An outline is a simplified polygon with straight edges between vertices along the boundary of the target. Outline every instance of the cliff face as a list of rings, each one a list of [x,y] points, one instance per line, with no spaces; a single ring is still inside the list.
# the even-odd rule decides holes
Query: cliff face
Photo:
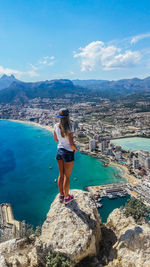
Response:
[[[88,192],[84,192],[80,190],[73,190],[71,191],[75,198],[76,199],[65,207],[64,204],[58,203],[57,197],[52,204],[50,210],[47,215],[47,218],[42,227],[42,234],[39,239],[44,243],[47,248],[51,248],[57,252],[58,251],[67,255],[74,261],[77,262],[83,258],[87,256],[92,256],[97,254],[100,240],[101,240],[100,219],[98,212],[92,197]]]
[[[123,213],[124,212],[120,209],[116,209],[109,215],[106,226],[113,231],[117,238],[117,242],[114,245],[110,252],[110,253],[109,257],[111,261],[110,262],[107,266],[111,267],[115,266],[120,267],[150,267],[150,228],[149,224],[147,224],[137,225],[132,217],[130,217],[126,218]]]
[[[31,236],[29,238],[13,239],[0,244],[0,267],[46,267],[46,257],[49,251],[62,253],[68,256],[75,264],[80,262],[78,267],[101,267],[105,266],[110,267],[150,267],[150,226],[147,224],[137,225],[132,217],[125,218],[122,209],[115,209],[109,216],[106,224],[101,224],[101,220],[95,205],[95,202],[90,193],[79,190],[71,190],[75,197],[75,200],[66,206],[60,203],[57,196],[52,204],[42,228],[42,232],[39,237]],[[88,255],[91,259],[86,259]]]
[[[18,266],[27,267],[35,267],[45,266],[45,262],[46,256],[49,251],[58,252],[66,254],[75,264],[87,256],[92,256],[97,255],[99,248],[99,244],[101,240],[101,221],[96,207],[95,202],[90,193],[79,190],[72,190],[71,192],[74,196],[75,200],[70,203],[66,206],[63,204],[59,203],[58,196],[57,196],[52,204],[45,221],[42,227],[42,232],[41,236],[35,238],[31,236],[29,239],[19,239],[21,240],[14,239],[0,244],[0,267],[4,267],[9,266],[14,267]]]

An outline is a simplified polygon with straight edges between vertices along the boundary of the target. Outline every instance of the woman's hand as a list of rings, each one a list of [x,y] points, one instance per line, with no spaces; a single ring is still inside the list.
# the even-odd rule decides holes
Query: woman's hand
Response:
[[[74,152],[78,151],[77,150],[77,148],[75,144],[74,145],[73,134],[74,133],[70,133],[69,136],[69,141],[70,145]]]
[[[73,147],[74,152],[77,152],[77,148],[74,144],[74,149]]]
[[[53,135],[54,137],[55,142],[58,142],[58,140],[56,132],[54,131]]]

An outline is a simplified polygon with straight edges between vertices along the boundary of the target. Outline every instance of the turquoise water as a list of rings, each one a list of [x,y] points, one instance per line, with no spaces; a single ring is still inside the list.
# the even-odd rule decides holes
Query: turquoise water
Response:
[[[118,197],[115,199],[110,199],[106,197],[103,197],[101,202],[103,205],[102,207],[98,209],[99,212],[101,216],[102,222],[106,222],[109,215],[112,211],[113,210],[120,207],[120,206],[124,206],[127,201],[130,197],[131,196],[127,195],[124,197]]]
[[[150,151],[150,139],[146,138],[134,137],[130,138],[128,138],[118,139],[112,140],[111,142],[121,146],[123,149],[128,150],[146,150]]]
[[[58,176],[58,172],[57,163],[55,159],[56,149],[56,144],[53,139],[52,134],[47,130],[40,127],[37,127],[26,124],[4,120],[0,121],[0,203],[7,202],[11,203],[13,208],[15,218],[19,220],[23,220],[35,226],[43,223],[45,219],[51,203],[58,192],[57,183],[53,182]],[[86,186],[91,185],[97,185],[111,183],[118,183],[126,181],[116,177],[115,174],[122,173],[120,169],[109,166],[110,167],[103,167],[101,160],[77,152],[75,155],[75,162],[71,180],[71,188],[82,189]],[[110,209],[111,204],[107,204],[107,207],[102,208],[100,212],[103,219],[106,218],[107,214]],[[111,203],[115,203],[116,200],[107,200]],[[49,166],[54,166],[50,171]],[[77,177],[77,181],[73,179]],[[118,206],[121,204],[118,201]]]

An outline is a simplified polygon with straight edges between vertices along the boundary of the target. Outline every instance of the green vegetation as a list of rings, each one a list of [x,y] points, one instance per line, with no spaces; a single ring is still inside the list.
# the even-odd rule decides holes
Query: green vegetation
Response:
[[[24,234],[22,235],[24,236],[28,238],[29,238],[30,235],[34,234],[36,236],[40,236],[41,232],[41,226],[37,226],[35,230],[34,231],[33,225],[27,224],[26,225],[26,230]]]
[[[133,197],[131,197],[127,202],[124,208],[123,207],[124,213],[126,216],[127,217],[132,216],[134,218],[135,222],[140,224],[141,223],[144,221],[145,222],[147,221],[147,217],[148,217],[150,212],[150,208],[146,207],[143,202],[139,199],[137,199]]]
[[[74,266],[73,262],[65,255],[61,253],[51,253],[53,252],[49,253],[47,257],[46,258],[46,267],[72,267]]]

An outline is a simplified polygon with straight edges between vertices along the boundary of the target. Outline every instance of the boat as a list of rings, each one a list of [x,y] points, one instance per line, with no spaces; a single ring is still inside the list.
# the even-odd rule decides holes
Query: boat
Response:
[[[50,166],[49,169],[52,169],[53,167],[54,166]]]
[[[107,167],[108,165],[108,163],[104,162],[102,165],[102,166]]]
[[[122,197],[122,193],[120,191],[119,193],[118,191],[117,196]]]
[[[104,205],[100,203],[96,203],[96,207],[99,208],[100,208]]]
[[[55,184],[57,181],[57,179],[54,179]]]
[[[97,200],[99,202],[103,199],[99,197]]]
[[[118,197],[117,196],[109,194],[109,195],[106,196],[110,199],[114,199]]]
[[[75,176],[73,180],[76,181],[77,181],[77,178]]]

